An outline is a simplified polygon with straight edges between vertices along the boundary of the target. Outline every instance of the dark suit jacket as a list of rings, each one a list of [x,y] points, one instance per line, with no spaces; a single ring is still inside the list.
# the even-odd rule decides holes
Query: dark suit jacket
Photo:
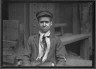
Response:
[[[60,41],[59,37],[56,36],[51,34],[50,36],[50,40],[51,44],[50,42],[51,47],[50,45],[50,51],[49,52],[46,60],[45,63],[49,62],[50,65],[50,62],[54,63],[56,67],[57,66],[64,66],[65,63],[64,58],[66,54],[65,46],[63,46],[61,40]],[[29,65],[27,66],[31,66],[30,63],[35,62],[39,52],[39,34],[32,36],[29,37],[27,46],[25,48],[25,52],[23,58],[23,63],[25,66]]]

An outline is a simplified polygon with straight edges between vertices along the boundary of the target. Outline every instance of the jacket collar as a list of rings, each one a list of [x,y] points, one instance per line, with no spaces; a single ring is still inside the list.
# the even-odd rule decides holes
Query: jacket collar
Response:
[[[45,33],[41,33],[43,32],[39,31],[40,36],[43,36],[44,34],[45,37],[50,36],[50,31],[49,31]]]

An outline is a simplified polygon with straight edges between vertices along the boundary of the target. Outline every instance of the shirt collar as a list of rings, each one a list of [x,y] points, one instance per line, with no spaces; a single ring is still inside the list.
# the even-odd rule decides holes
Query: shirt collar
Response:
[[[43,32],[39,31],[40,36],[43,36],[43,34],[46,38],[46,36],[50,36],[50,31],[49,31],[45,33],[41,33]]]

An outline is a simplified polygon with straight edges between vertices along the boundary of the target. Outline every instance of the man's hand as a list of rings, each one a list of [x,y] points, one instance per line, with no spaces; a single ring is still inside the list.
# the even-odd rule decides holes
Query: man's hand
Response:
[[[14,65],[18,66],[21,66],[23,62],[22,61],[21,59],[20,61],[19,61]]]
[[[31,61],[31,66],[54,66],[54,63],[50,62],[48,62],[42,63],[33,61],[32,63]]]
[[[43,63],[39,66],[55,66],[55,64],[51,62],[46,62],[44,63]]]
[[[31,61],[31,66],[39,66],[40,62],[33,61],[32,63]]]

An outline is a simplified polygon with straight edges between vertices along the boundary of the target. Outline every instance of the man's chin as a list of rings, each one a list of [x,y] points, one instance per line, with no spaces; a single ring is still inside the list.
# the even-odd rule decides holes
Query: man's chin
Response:
[[[48,30],[43,29],[42,32],[44,32],[44,33],[48,31]]]

